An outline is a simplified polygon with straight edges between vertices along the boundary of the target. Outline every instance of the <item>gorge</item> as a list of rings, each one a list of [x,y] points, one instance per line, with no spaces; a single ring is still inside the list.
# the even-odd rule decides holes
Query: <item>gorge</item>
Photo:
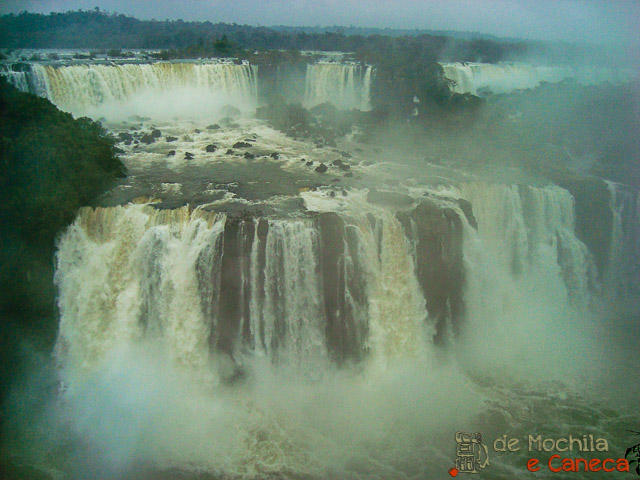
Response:
[[[363,124],[352,125],[346,135],[302,135],[301,121],[284,132],[254,113],[263,106],[261,68],[246,61],[223,59],[145,62],[5,62],[0,73],[18,88],[47,98],[62,110],[99,120],[116,139],[128,173],[92,205],[84,206],[56,241],[55,276],[59,322],[51,366],[26,380],[11,401],[24,405],[11,417],[12,441],[7,454],[50,478],[432,478],[450,469],[456,430],[479,431],[493,439],[507,430],[527,435],[533,425],[545,425],[545,437],[555,438],[578,423],[583,431],[605,432],[612,452],[626,449],[624,427],[633,427],[637,382],[610,384],[611,375],[624,377],[637,369],[637,307],[640,296],[640,192],[632,186],[587,175],[561,182],[508,168],[480,168],[366,138]],[[377,118],[372,99],[376,65],[322,61],[308,64],[295,100],[305,112],[352,110]],[[442,63],[444,77],[455,80],[453,92],[477,94],[484,88],[499,94],[562,79],[575,73],[537,68]],[[490,479],[512,478],[526,472],[526,453],[492,457]],[[605,70],[591,74],[589,82],[629,80]]]

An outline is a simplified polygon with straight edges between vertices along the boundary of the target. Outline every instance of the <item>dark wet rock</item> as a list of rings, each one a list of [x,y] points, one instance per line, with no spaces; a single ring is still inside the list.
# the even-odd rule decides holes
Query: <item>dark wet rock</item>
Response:
[[[139,141],[138,140],[134,140],[134,142],[133,143],[137,145],[138,143],[139,145]]]
[[[189,152],[185,152],[185,154],[184,158],[187,159],[192,159],[194,158],[194,154],[193,154]]]
[[[217,130],[221,129],[220,125],[216,124],[213,124],[206,127],[207,130]]]
[[[211,153],[215,152],[217,150],[217,146],[213,144],[210,144],[205,147],[206,152]]]
[[[194,129],[194,133],[198,134],[201,133],[201,130],[197,129]]]
[[[233,148],[248,148],[253,146],[249,143],[241,141],[240,141],[233,144]]]
[[[341,191],[342,196],[346,196],[345,197],[347,196],[347,191],[343,188]]]
[[[127,132],[120,132],[118,136],[118,138],[121,142],[125,142],[125,144],[128,140],[129,143],[126,144],[129,144],[133,141],[133,137],[131,133]]]
[[[269,156],[274,159],[279,159],[279,153],[275,152],[274,152],[269,155]]]
[[[344,221],[334,211],[319,214],[318,223],[320,234],[320,267],[326,324],[325,328],[327,347],[333,360],[338,364],[360,359],[366,352],[364,345],[368,331],[367,323],[357,321],[357,311],[367,312],[368,304],[366,290],[359,275],[348,275],[344,262],[346,246],[354,252],[358,247],[354,237],[346,227]],[[357,271],[365,266],[357,264],[353,267]],[[354,262],[359,262],[358,258],[354,258]]]
[[[230,149],[229,149],[225,152],[227,156],[228,155],[233,155],[235,154],[234,150]]]
[[[331,197],[335,197],[336,195],[335,191],[333,189],[332,192],[331,190],[329,194],[330,196]]]
[[[458,333],[464,312],[463,293],[465,278],[462,245],[463,232],[462,220],[454,208],[440,205],[433,200],[421,200],[414,210],[397,212],[396,216],[403,227],[405,234],[416,244],[416,274],[425,298],[429,319],[435,323],[436,329],[434,340],[439,343],[445,340],[447,332],[452,328],[454,334]]]
[[[307,163],[306,161],[306,166],[312,166],[314,162],[312,161],[308,161]]]
[[[255,157],[255,155],[249,152],[245,152],[244,154],[244,158],[249,159],[254,159]]]
[[[177,153],[176,152],[175,150],[171,150],[166,154],[169,156],[173,156]]]
[[[168,142],[173,142],[178,140],[178,138],[173,136],[167,136],[166,138],[165,136],[165,141]]]
[[[343,162],[339,159],[332,161],[332,165],[337,166],[343,165],[342,164]]]
[[[338,152],[340,153],[343,158],[350,158],[353,156],[350,153],[343,151]]]
[[[126,152],[122,149],[117,147],[114,147],[114,152],[118,154],[122,154]]]
[[[351,165],[345,164],[343,163],[338,166],[339,169],[343,171],[349,171],[351,167],[349,166]]]
[[[575,199],[575,231],[577,236],[587,247],[594,256],[599,275],[606,271],[609,260],[611,241],[611,232],[615,221],[611,207],[611,192],[605,181],[599,178],[581,178],[565,175],[561,178],[558,174],[557,182],[559,186],[568,190]]]
[[[315,168],[315,171],[319,173],[325,173],[328,169],[328,168],[325,164],[321,163],[318,167]]]
[[[476,219],[473,213],[472,204],[468,201],[464,199],[460,198],[457,201],[466,218],[468,222],[473,228],[477,230],[478,226]]]
[[[380,191],[376,189],[372,189],[368,192],[367,199],[371,203],[401,208],[413,205],[414,201],[412,197],[401,193],[394,192]]]
[[[149,134],[145,134],[140,138],[140,142],[141,142],[148,145],[149,144],[154,143],[156,138]]]
[[[257,140],[254,138],[245,138],[244,141],[247,142],[254,142]]]
[[[153,131],[152,129],[151,136],[154,138],[160,138],[162,136],[162,132],[158,129],[154,129]]]
[[[352,172],[348,172],[344,174],[344,177],[353,177],[353,173]]]

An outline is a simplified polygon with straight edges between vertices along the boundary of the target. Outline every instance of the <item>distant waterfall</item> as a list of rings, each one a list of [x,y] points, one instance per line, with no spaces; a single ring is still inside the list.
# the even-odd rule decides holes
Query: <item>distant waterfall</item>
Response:
[[[230,104],[243,108],[253,108],[257,101],[257,67],[227,63],[178,63],[158,62],[146,64],[101,65],[97,64],[56,66],[32,64],[28,72],[2,72],[19,88],[48,98],[60,108],[75,114],[89,114],[98,115],[110,107],[126,110],[130,102],[145,104],[187,103],[193,109],[208,107],[214,103],[219,105]],[[144,114],[144,108],[137,108],[138,112]]]
[[[372,67],[349,64],[325,63],[316,63],[307,67],[304,103],[305,107],[312,107],[322,103],[329,102],[340,108],[349,109],[355,108],[365,111],[371,109],[370,100],[370,92],[372,77]]]
[[[609,82],[618,83],[630,80],[634,77],[634,73],[630,71],[620,71],[612,68],[598,67],[565,67],[537,66],[525,64],[511,64],[503,63],[497,64],[475,63],[443,63],[444,76],[453,82],[452,90],[457,93],[470,93],[477,95],[487,91],[498,94],[511,92],[515,90],[535,88],[543,82],[556,83],[570,77],[581,83],[587,85]]]
[[[24,71],[26,70],[25,66],[19,65],[0,65],[0,75],[4,76],[8,81],[11,84],[19,90],[23,92],[30,92],[29,80],[28,82],[29,71]]]

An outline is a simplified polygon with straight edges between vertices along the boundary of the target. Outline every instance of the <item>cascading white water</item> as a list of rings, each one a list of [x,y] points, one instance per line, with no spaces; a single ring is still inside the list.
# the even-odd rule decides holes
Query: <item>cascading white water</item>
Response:
[[[640,297],[640,193],[636,191],[625,190],[621,185],[611,182],[606,182],[611,196],[610,205],[613,221],[610,243],[610,250],[605,278],[605,291],[610,300],[628,300]]]
[[[546,187],[489,185],[482,183],[472,183],[462,187],[463,196],[472,202],[474,214],[478,221],[478,235],[503,272],[510,278],[525,277],[529,271],[549,275],[557,286],[557,292],[571,302],[578,304],[588,303],[590,295],[594,290],[596,274],[594,261],[586,246],[575,235],[574,200],[569,192],[557,186]]]
[[[619,83],[630,80],[635,76],[633,72],[601,67],[563,67],[537,66],[525,64],[514,64],[502,63],[498,64],[476,63],[442,63],[444,76],[453,82],[452,90],[457,93],[469,93],[477,95],[487,91],[498,94],[510,92],[519,89],[526,89],[535,88],[543,82],[556,83],[568,78],[572,78],[585,85],[597,84],[606,82]]]
[[[238,351],[243,337],[257,355],[264,354],[283,369],[325,368],[328,359],[318,226],[311,220],[268,220],[266,238],[260,238],[257,226],[252,238],[241,235],[233,240],[242,251],[250,243],[249,251],[236,266],[242,292],[249,311],[241,314],[240,326],[232,338],[227,338],[220,323],[221,314],[222,276],[235,273],[221,271],[221,258],[230,254],[223,237],[227,217],[190,209],[159,210],[138,204],[125,207],[84,209],[60,241],[56,279],[59,289],[61,320],[57,350],[60,361],[74,372],[101,363],[102,356],[119,345],[144,341],[159,341],[176,362],[195,368],[203,378],[214,374],[205,372],[212,353],[209,343],[228,351]],[[365,216],[357,221],[347,217],[343,259],[346,280],[345,295],[359,332],[370,331],[368,340],[358,333],[357,340],[381,365],[387,360],[424,350],[426,310],[414,270],[414,264],[401,226],[392,214],[381,211],[376,225],[372,226]],[[347,285],[363,283],[366,305],[357,305]]]
[[[0,65],[0,75],[6,77],[7,81],[19,90],[23,92],[29,92],[28,72],[21,70],[15,71],[12,65]]]
[[[464,221],[465,315],[459,338],[451,339],[439,350],[434,343],[435,325],[429,316],[416,261],[428,230],[441,240],[444,210],[410,210],[431,212],[434,223],[401,222],[393,209],[372,204],[356,192],[340,202],[318,192],[308,192],[304,198],[311,215],[301,218],[238,218],[187,207],[161,211],[145,204],[83,210],[59,241],[56,278],[61,316],[56,352],[65,386],[63,395],[75,428],[84,428],[76,413],[92,420],[96,443],[106,449],[117,447],[108,464],[129,465],[128,452],[135,451],[136,458],[160,468],[197,468],[245,477],[325,475],[336,468],[342,478],[357,478],[375,455],[388,478],[395,475],[394,458],[411,459],[426,432],[439,431],[449,417],[458,421],[482,395],[468,393],[475,386],[451,364],[436,364],[437,352],[452,351],[467,370],[493,368],[492,373],[576,369],[573,347],[582,341],[573,334],[587,330],[587,323],[571,324],[578,303],[588,301],[593,267],[588,251],[574,235],[573,198],[560,187],[524,187],[471,183],[452,191],[471,201],[478,231]],[[342,367],[332,361],[343,334],[350,337],[360,353]],[[444,199],[441,207],[464,219],[455,201]],[[109,419],[113,409],[129,418],[129,424]],[[332,307],[335,319],[346,323],[337,330],[329,322]],[[189,437],[185,444],[174,441],[178,431]],[[433,250],[449,256],[446,244]]]
[[[327,102],[331,103],[340,108],[349,109],[358,109],[366,111],[371,109],[370,100],[370,92],[372,77],[372,67],[349,64],[325,63],[318,63],[307,66],[305,89],[304,106],[309,108]]]
[[[237,65],[230,63],[181,63],[158,62],[146,64],[101,65],[97,64],[57,66],[33,64],[28,75],[33,85],[32,92],[46,97],[62,109],[78,115],[107,116],[125,113],[150,114],[156,116],[161,113],[178,114],[210,114],[214,108],[230,104],[244,110],[254,108],[257,101],[257,67],[245,64]]]
[[[592,294],[596,289],[596,269],[593,259],[586,246],[575,236],[574,225],[573,198],[568,191],[556,186],[541,187],[493,185],[482,183],[472,183],[462,186],[462,195],[471,202],[478,225],[478,232],[467,226],[465,233],[465,259],[467,270],[467,284],[465,296],[466,319],[464,343],[473,354],[494,360],[492,367],[505,371],[511,369],[522,373],[530,368],[548,373],[565,371],[563,352],[582,343],[582,336],[588,336],[589,326],[585,314]],[[575,322],[583,322],[578,330]]]
[[[198,373],[208,375],[205,368],[208,362],[208,339],[217,318],[206,318],[200,305],[196,269],[199,257],[206,248],[215,248],[224,227],[225,217],[197,212],[190,213],[187,208],[161,211],[139,205],[106,209],[83,209],[60,243],[56,281],[59,288],[60,331],[56,349],[58,357],[71,373],[100,365],[104,357],[117,346],[140,341],[144,338],[159,339],[167,353],[179,363],[193,367]],[[210,255],[208,260],[217,261],[217,256]]]
[[[225,233],[226,217],[189,209],[157,210],[149,206],[131,205],[122,208],[84,209],[60,241],[56,281],[59,285],[61,318],[58,351],[62,362],[74,368],[91,365],[116,344],[157,337],[177,362],[205,371],[210,367],[210,356],[219,349],[235,355],[247,348],[258,355],[264,355],[285,370],[307,365],[325,365],[330,355],[325,301],[328,271],[323,272],[322,229],[314,219],[261,220],[262,224],[240,222],[237,234]],[[475,183],[463,185],[461,195],[471,201],[479,231],[467,228],[464,241],[467,275],[466,308],[469,316],[491,321],[498,332],[510,318],[529,318],[532,311],[544,306],[537,317],[546,322],[555,315],[588,304],[597,284],[594,262],[585,245],[574,234],[573,197],[560,187],[522,187]],[[355,348],[366,352],[375,365],[385,365],[390,359],[417,354],[424,358],[434,333],[415,269],[417,248],[391,211],[370,206],[367,214],[341,214],[343,232],[336,274],[340,275],[338,318],[350,318],[348,330],[355,340]],[[237,299],[226,303],[230,287],[237,291]]]
[[[315,369],[326,367],[326,342],[324,336],[324,328],[321,283],[317,274],[319,258],[318,232],[311,221],[296,220],[296,221],[274,220],[269,222],[269,229],[265,249],[264,284],[262,293],[257,283],[259,263],[256,256],[251,257],[256,261],[251,263],[251,289],[248,293],[251,300],[251,324],[252,342],[273,358],[284,368],[294,368],[301,364],[307,371],[311,366]],[[259,241],[253,250],[257,251]],[[262,296],[263,302],[257,301]]]

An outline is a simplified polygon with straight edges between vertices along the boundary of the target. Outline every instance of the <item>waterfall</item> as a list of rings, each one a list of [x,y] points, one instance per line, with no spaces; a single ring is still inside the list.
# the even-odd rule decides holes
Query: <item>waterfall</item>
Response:
[[[463,196],[473,204],[473,211],[478,223],[478,236],[491,260],[503,279],[513,280],[538,278],[547,285],[541,291],[547,291],[552,284],[553,296],[577,305],[588,303],[591,295],[596,289],[596,269],[594,260],[587,248],[575,235],[574,201],[569,192],[557,186],[544,187],[491,185],[483,183],[472,183],[462,186]]]
[[[453,82],[452,90],[457,93],[470,93],[477,95],[488,91],[496,94],[509,92],[519,89],[526,89],[535,88],[543,82],[556,83],[568,78],[572,78],[585,85],[590,85],[608,82],[619,83],[631,80],[636,76],[634,72],[602,67],[565,67],[537,66],[525,64],[514,64],[502,63],[498,64],[472,63],[442,63],[444,76]]]
[[[582,306],[594,291],[595,268],[588,250],[574,235],[573,197],[563,188],[469,183],[440,194],[422,195],[403,209],[369,201],[366,191],[336,199],[321,191],[305,192],[306,213],[277,218],[213,213],[188,207],[164,210],[137,204],[107,208],[84,208],[58,241],[56,280],[59,291],[60,326],[55,352],[60,369],[64,406],[83,437],[90,422],[93,443],[122,452],[105,460],[108,465],[129,465],[128,451],[159,468],[192,468],[255,479],[291,471],[302,477],[313,472],[322,478],[326,471],[360,471],[374,453],[391,466],[399,451],[388,451],[390,440],[408,448],[445,415],[459,422],[459,412],[483,404],[483,395],[458,368],[442,361],[443,355],[454,356],[465,372],[534,375],[547,369],[557,374],[579,369],[588,356],[574,357],[589,342],[579,335],[588,330]],[[174,441],[181,431],[186,440]]]
[[[97,116],[115,112],[119,110],[131,113],[145,114],[151,108],[156,108],[160,111],[184,109],[186,113],[205,113],[214,107],[231,104],[243,109],[254,108],[257,102],[257,68],[246,64],[240,65],[229,63],[179,63],[158,62],[147,64],[91,64],[59,66],[32,64],[28,72],[1,72],[20,88],[46,97],[60,108],[78,115],[87,115]]]
[[[23,92],[29,92],[30,90],[28,80],[28,72],[24,71],[24,67],[21,65],[13,65],[10,64],[6,65],[0,65],[0,75],[4,76],[8,81],[11,84],[19,90]]]
[[[328,364],[366,360],[371,365],[383,366],[393,359],[408,356],[429,357],[430,345],[456,334],[463,317],[486,317],[497,323],[510,317],[527,316],[541,304],[558,311],[587,305],[596,289],[596,272],[591,254],[574,233],[573,197],[560,187],[507,186],[472,183],[461,187],[461,195],[471,202],[478,228],[476,233],[455,202],[423,200],[413,209],[394,213],[385,207],[371,206],[360,212],[315,212],[310,218],[239,218],[189,209],[161,210],[142,205],[95,209],[85,208],[60,240],[56,280],[59,289],[60,333],[57,350],[64,363],[88,369],[116,344],[157,340],[178,363],[190,366],[215,382],[218,374],[209,370],[214,358],[224,355],[240,369],[245,355],[266,357],[278,368],[313,377]]]
[[[562,375],[575,369],[579,371],[578,364],[567,352],[574,352],[588,344],[593,327],[588,312],[591,297],[597,291],[595,262],[586,246],[574,235],[573,197],[567,191],[555,186],[542,187],[493,185],[482,183],[473,183],[462,186],[462,195],[471,202],[478,226],[477,231],[466,225],[464,239],[466,282],[464,297],[465,319],[460,340],[464,357],[469,365],[477,365],[476,358],[485,359],[482,368],[490,368],[499,374],[534,375]],[[487,371],[477,371],[482,376]]]
[[[365,111],[371,109],[370,100],[370,92],[372,77],[372,67],[350,64],[318,63],[307,66],[304,105],[309,108],[327,102],[331,103],[340,108],[349,109],[355,108]]]
[[[611,182],[607,182],[611,197],[610,204],[613,221],[611,236],[610,249],[605,275],[605,287],[606,293],[611,300],[628,300],[640,297],[640,192],[625,189],[622,185]]]
[[[361,359],[368,353],[378,366],[389,360],[422,352],[429,331],[425,300],[415,271],[413,258],[402,226],[392,213],[381,212],[373,224],[366,216],[357,218],[328,214],[306,219],[243,219],[191,209],[159,210],[141,204],[110,208],[84,208],[59,242],[56,281],[59,289],[60,333],[56,349],[59,360],[73,371],[90,369],[118,345],[145,341],[160,342],[169,357],[216,383],[219,375],[208,368],[215,357],[225,354],[240,366],[242,355],[267,356],[277,368],[314,376],[331,358],[338,362]]]

